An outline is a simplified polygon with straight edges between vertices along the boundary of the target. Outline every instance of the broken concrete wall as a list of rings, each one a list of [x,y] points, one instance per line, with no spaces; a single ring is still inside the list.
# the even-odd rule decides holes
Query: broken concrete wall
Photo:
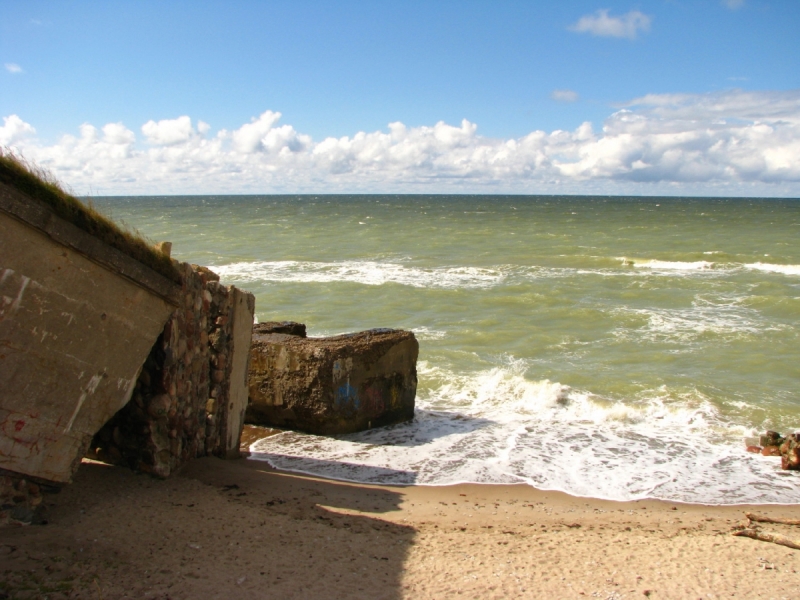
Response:
[[[211,454],[224,457],[237,456],[247,398],[246,381],[254,307],[254,295],[219,284],[219,277],[208,269],[184,263],[180,266],[183,272],[181,307],[172,314],[146,360],[134,385],[132,400],[99,431],[92,442],[89,456],[165,478],[192,458]]]
[[[5,185],[0,185],[0,383],[0,469],[17,477],[61,483],[69,481],[96,431],[130,399],[141,365],[178,302],[179,286],[51,213],[47,207]]]
[[[321,434],[347,433],[413,419],[417,381],[416,366],[419,345],[412,332],[386,329],[379,329],[327,338],[310,338],[279,332],[269,324],[254,327],[250,361],[249,389],[250,399],[245,422]]]

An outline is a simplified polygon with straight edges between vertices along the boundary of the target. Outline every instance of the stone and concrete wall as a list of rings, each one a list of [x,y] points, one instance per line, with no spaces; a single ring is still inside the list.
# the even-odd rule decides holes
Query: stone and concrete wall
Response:
[[[249,293],[219,284],[219,277],[206,268],[173,261],[175,283],[57,216],[46,205],[0,183],[0,525],[9,522],[36,522],[44,491],[55,491],[69,480],[86,454],[165,478],[191,458],[211,454],[226,457],[237,456],[247,399],[247,375],[255,298]],[[169,256],[169,243],[162,243],[158,251]]]
[[[0,383],[0,470],[36,480],[63,483],[69,481],[96,431],[131,398],[139,369],[179,299],[179,286],[51,213],[47,207],[5,185],[0,185]]]
[[[319,434],[347,433],[413,419],[417,381],[416,366],[419,345],[412,332],[387,329],[378,329],[327,338],[306,338],[304,326],[290,323],[268,323],[254,326],[250,363],[249,388],[250,401],[246,416],[247,423],[299,430]]]
[[[211,454],[223,457],[238,457],[239,443],[247,400],[247,372],[254,308],[254,296],[237,288],[220,285],[218,276],[206,268],[183,263],[182,306],[172,314],[146,360],[134,385],[131,401],[104,426],[93,439],[89,456],[165,478],[192,458]]]

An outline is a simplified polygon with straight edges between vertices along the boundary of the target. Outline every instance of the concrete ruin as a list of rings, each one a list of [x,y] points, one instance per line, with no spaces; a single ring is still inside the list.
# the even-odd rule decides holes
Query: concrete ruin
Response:
[[[68,482],[86,451],[93,434],[130,399],[141,366],[164,325],[180,301],[180,287],[117,250],[106,245],[51,212],[45,205],[6,186],[0,185],[0,327],[0,469],[57,483]]]
[[[182,307],[173,312],[147,358],[134,385],[131,401],[110,420],[93,438],[88,456],[165,478],[193,457],[209,455],[231,458],[239,456],[239,443],[248,398],[247,385],[248,362],[255,302],[253,295],[236,288],[220,285],[218,276],[208,269],[183,263]]]
[[[237,456],[247,397],[247,375],[254,306],[253,294],[219,284],[219,277],[205,268],[172,261],[180,285],[56,215],[47,204],[0,182],[0,436],[0,524],[10,519],[30,522],[33,509],[41,502],[40,492],[68,483],[84,456],[88,455],[164,478],[192,458],[212,454],[224,457]]]
[[[413,419],[417,381],[416,364],[419,346],[412,332],[388,329],[378,329],[326,338],[306,338],[304,325],[290,323],[269,323],[254,326],[250,358],[249,385],[249,403],[246,415],[247,423],[328,435],[354,432]]]

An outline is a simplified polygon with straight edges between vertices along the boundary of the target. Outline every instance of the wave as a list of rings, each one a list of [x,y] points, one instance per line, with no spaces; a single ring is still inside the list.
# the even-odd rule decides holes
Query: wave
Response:
[[[721,263],[706,261],[673,261],[617,257],[611,261],[623,267],[568,267],[500,265],[488,267],[460,266],[420,267],[393,262],[365,261],[318,262],[312,261],[263,261],[241,262],[210,267],[225,281],[231,283],[271,282],[317,283],[348,282],[377,286],[391,283],[419,288],[458,289],[487,289],[506,284],[545,279],[560,279],[578,276],[636,276],[646,270],[647,274],[668,276],[702,274],[724,275],[744,269],[788,275],[800,275],[800,265]]]
[[[791,329],[790,325],[777,324],[767,320],[756,310],[741,305],[731,304],[702,303],[695,301],[693,307],[682,309],[652,308],[636,308],[622,307],[614,310],[618,314],[624,316],[640,317],[647,320],[646,327],[623,326],[616,329],[613,333],[617,338],[634,338],[652,341],[684,344],[692,341],[705,334],[712,334],[726,337],[745,335],[760,335],[768,331],[783,331]]]
[[[730,272],[743,269],[774,273],[779,273],[787,275],[800,275],[800,265],[793,265],[765,263],[747,263],[700,261],[669,261],[654,259],[633,259],[625,257],[617,258],[623,265],[640,269],[649,269],[655,271],[671,271],[700,272],[716,271],[721,272]],[[703,254],[713,254],[717,252],[707,252]]]
[[[412,330],[418,340],[438,340],[443,339],[448,336],[446,331],[429,329],[428,327],[422,326],[412,328]]]
[[[677,393],[663,388],[650,390],[624,402],[601,397],[549,380],[531,381],[525,378],[518,363],[471,374],[460,374],[422,362],[417,366],[421,381],[414,422],[335,438],[318,437],[290,432],[258,441],[251,447],[252,459],[268,461],[277,468],[301,471],[337,479],[383,484],[445,485],[459,483],[525,483],[541,489],[562,491],[577,496],[622,500],[649,498],[711,504],[763,503],[800,503],[800,479],[776,477],[774,460],[744,452],[743,437],[755,434],[747,427],[724,418],[710,400],[697,391]]]
[[[779,273],[787,275],[800,275],[800,265],[787,265],[763,263],[759,263],[745,264],[744,267],[749,269],[774,273]]]
[[[379,285],[394,283],[422,288],[481,288],[492,287],[502,282],[506,275],[502,269],[496,268],[461,267],[443,267],[431,268],[411,267],[400,264],[369,261],[314,262],[290,261],[260,262],[243,262],[210,267],[227,281],[240,282],[267,281],[280,282],[311,282],[322,283],[347,281],[369,285]]]
[[[623,265],[662,271],[703,271],[713,269],[717,267],[716,263],[707,261],[694,261],[690,262],[676,261],[668,261],[652,259],[630,259],[623,257],[619,258]]]

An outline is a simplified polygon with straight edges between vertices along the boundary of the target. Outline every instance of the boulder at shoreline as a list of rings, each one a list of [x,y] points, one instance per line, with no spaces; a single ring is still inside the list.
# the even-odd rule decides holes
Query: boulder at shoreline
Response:
[[[247,423],[297,430],[318,434],[337,434],[354,432],[413,419],[417,381],[416,366],[419,345],[412,332],[389,329],[377,329],[326,338],[304,338],[305,328],[297,324],[255,324],[251,349],[249,379],[250,400],[245,419]],[[295,335],[275,331],[296,331]]]

